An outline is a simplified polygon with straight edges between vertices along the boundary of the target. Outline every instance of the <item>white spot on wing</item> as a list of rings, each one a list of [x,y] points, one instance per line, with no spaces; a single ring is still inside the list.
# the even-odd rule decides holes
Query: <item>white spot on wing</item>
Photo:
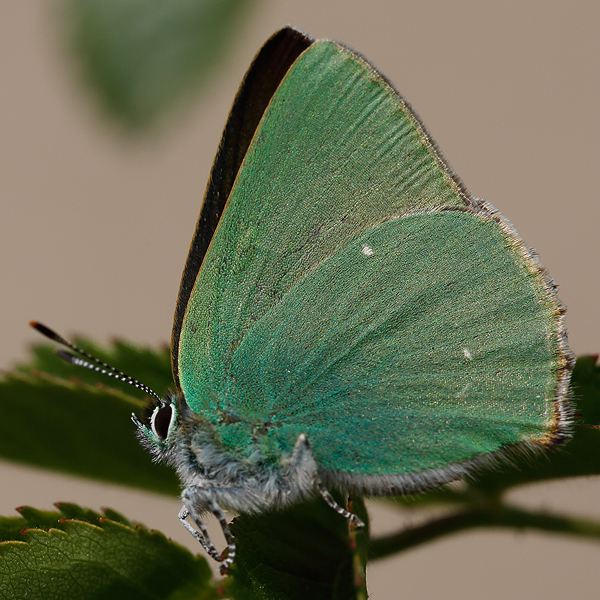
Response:
[[[472,384],[469,382],[463,387],[461,391],[457,393],[455,397],[458,398],[464,398],[466,394],[466,393],[470,388]]]
[[[463,353],[466,359],[468,360],[472,360],[472,356],[470,352],[467,348],[464,348],[463,351]]]
[[[372,256],[374,253],[373,249],[369,246],[365,244],[363,244],[361,250],[363,255],[368,256]]]

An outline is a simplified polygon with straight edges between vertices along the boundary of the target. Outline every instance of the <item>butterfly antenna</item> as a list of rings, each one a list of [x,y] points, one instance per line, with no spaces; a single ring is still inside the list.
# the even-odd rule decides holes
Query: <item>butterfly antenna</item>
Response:
[[[46,337],[62,345],[87,358],[90,362],[64,350],[56,350],[56,355],[73,365],[86,368],[111,377],[129,384],[139,389],[153,397],[162,405],[164,404],[163,399],[154,391],[144,384],[102,361],[67,340],[43,324],[31,320],[29,325]]]

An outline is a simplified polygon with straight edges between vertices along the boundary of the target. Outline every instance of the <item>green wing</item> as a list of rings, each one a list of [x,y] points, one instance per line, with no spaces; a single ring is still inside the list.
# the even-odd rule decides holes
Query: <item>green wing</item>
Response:
[[[306,433],[322,472],[366,476],[399,476],[445,468],[520,442],[549,442],[564,425],[564,398],[571,358],[563,336],[563,310],[545,273],[502,217],[474,201],[444,161],[421,122],[400,95],[364,59],[334,42],[318,41],[300,55],[277,89],[253,137],[187,304],[179,345],[179,382],[191,408],[214,424],[217,437],[231,453],[244,457],[259,449],[268,461],[290,452],[299,434]]]

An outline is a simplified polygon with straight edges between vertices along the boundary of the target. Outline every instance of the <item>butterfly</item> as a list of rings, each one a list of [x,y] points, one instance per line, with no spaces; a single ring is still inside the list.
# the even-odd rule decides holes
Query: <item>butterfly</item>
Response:
[[[385,77],[364,57],[336,41],[319,40],[288,26],[273,35],[255,57],[240,86],[222,136],[182,278],[172,333],[172,365],[176,388],[162,398],[142,384],[85,353],[41,324],[35,328],[85,357],[62,351],[63,359],[133,383],[151,396],[145,418],[133,416],[139,440],[158,460],[173,465],[182,481],[180,521],[225,571],[235,558],[235,545],[224,510],[256,514],[320,496],[335,510],[360,526],[360,519],[335,502],[330,489],[363,495],[411,494],[454,481],[513,451],[548,447],[568,439],[571,414],[567,399],[573,359],[565,333],[565,309],[546,270],[510,224],[492,205],[471,195],[449,165],[418,115]],[[227,552],[218,553],[201,518],[205,511],[217,516],[227,541]]]

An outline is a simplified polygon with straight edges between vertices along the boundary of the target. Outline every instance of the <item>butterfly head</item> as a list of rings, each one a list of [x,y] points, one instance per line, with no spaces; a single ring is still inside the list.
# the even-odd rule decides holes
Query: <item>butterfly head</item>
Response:
[[[132,419],[137,427],[137,436],[141,444],[150,451],[156,461],[169,462],[178,437],[179,419],[180,411],[178,405],[178,394],[170,392],[165,397],[151,396],[146,406],[142,420],[132,413]]]
[[[157,461],[170,463],[173,456],[182,404],[185,404],[181,394],[169,392],[163,399],[149,387],[95,357],[67,340],[48,327],[37,322],[31,322],[30,325],[43,335],[67,348],[75,353],[60,349],[55,352],[60,358],[74,365],[92,370],[127,383],[145,392],[149,397],[142,419],[133,414],[132,419],[137,427],[137,435],[142,445],[147,448]]]

